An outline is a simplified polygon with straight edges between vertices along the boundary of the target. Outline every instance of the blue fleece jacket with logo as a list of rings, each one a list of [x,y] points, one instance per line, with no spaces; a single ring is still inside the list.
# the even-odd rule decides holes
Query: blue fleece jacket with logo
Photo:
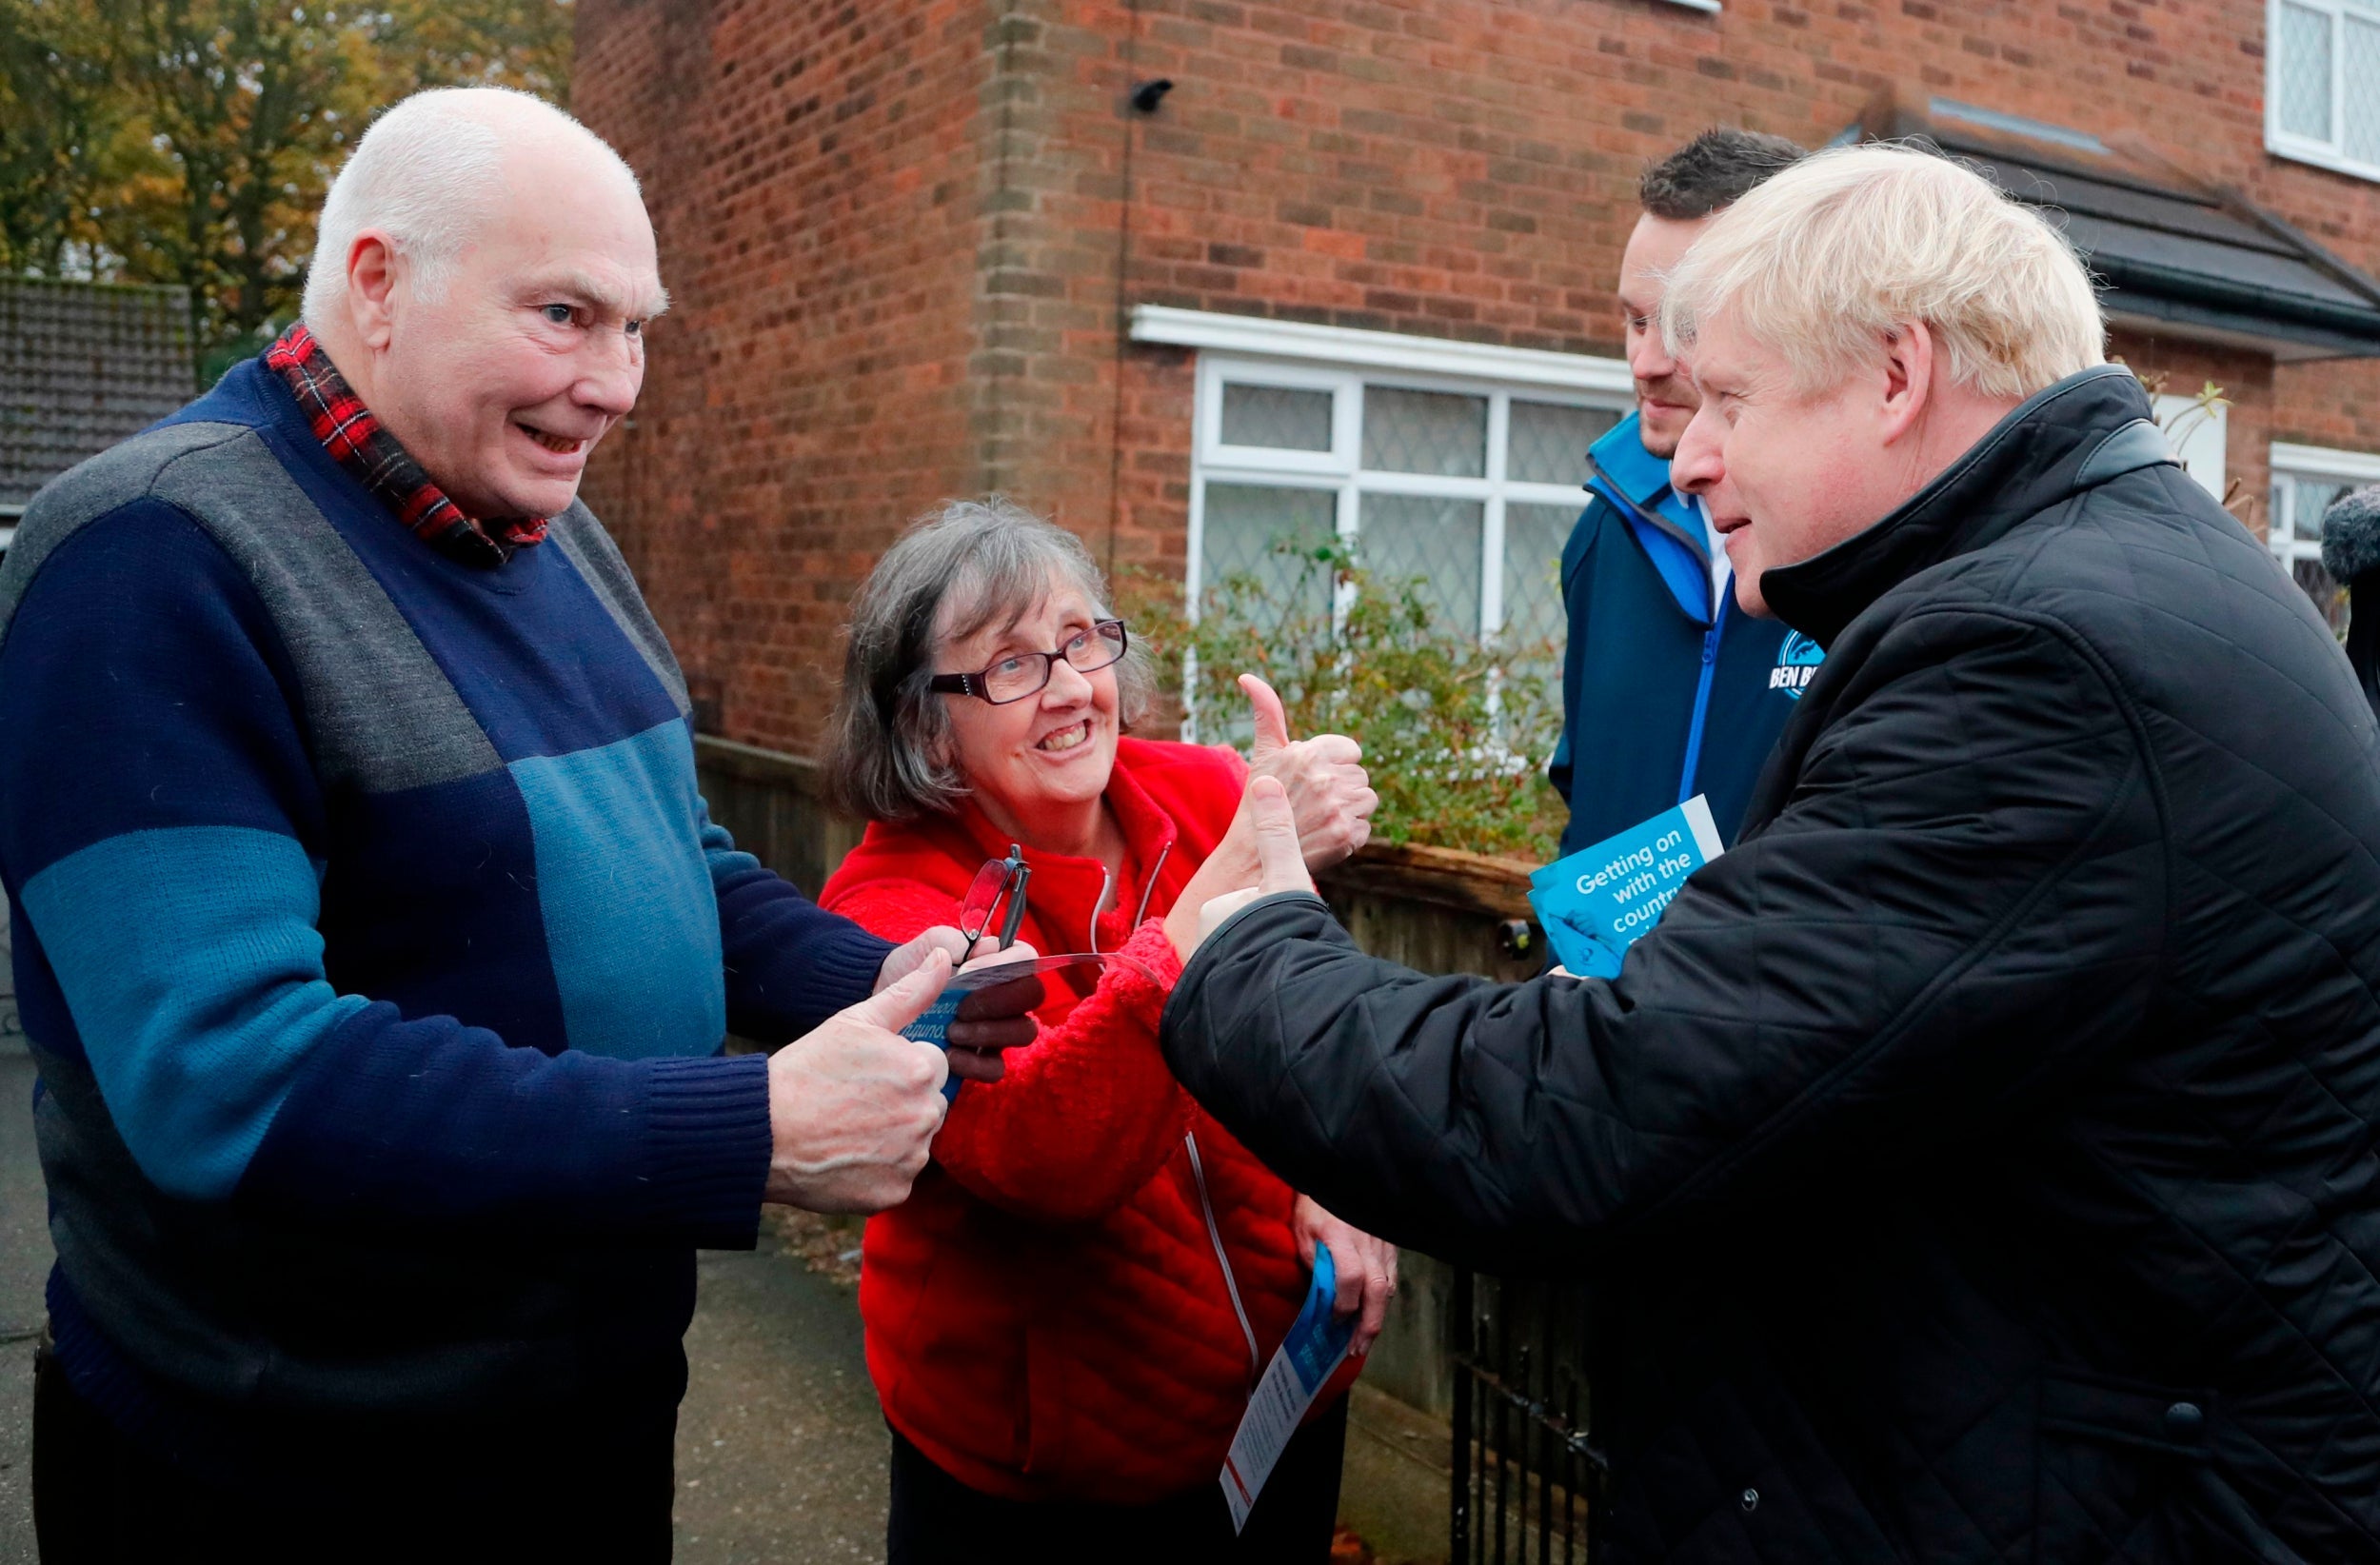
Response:
[[[582,505],[556,519],[551,540],[491,570],[460,564],[415,539],[324,452],[279,379],[252,361],[182,413],[60,479],[33,502],[0,574],[0,877],[10,899],[20,1009],[43,1079],[35,1111],[58,1255],[52,1320],[69,1377],[121,1427],[209,1445],[312,1416],[479,1415],[565,1404],[645,1369],[665,1388],[692,1302],[692,1247],[752,1243],[771,1145],[764,1060],[720,1056],[726,1033],[782,1041],[868,994],[887,944],[815,906],[731,842],[698,796],[685,685],[613,545]]]
[[[1721,834],[1732,844],[1761,767],[1822,654],[1817,645],[1775,622],[1743,614],[1729,595],[1714,604],[1705,527],[1692,502],[1670,488],[1668,462],[1645,452],[1634,414],[1595,442],[1589,502],[1567,542],[1559,566],[1569,633],[1563,664],[1564,723],[1548,778],[1571,808],[1559,850],[1564,856],[1593,845],[1699,793],[1706,794]]]

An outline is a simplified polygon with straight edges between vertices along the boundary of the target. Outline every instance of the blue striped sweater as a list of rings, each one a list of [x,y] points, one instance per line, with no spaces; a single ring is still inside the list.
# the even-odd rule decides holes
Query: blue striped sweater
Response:
[[[752,1243],[770,1146],[764,1061],[719,1054],[726,1032],[781,1041],[866,995],[887,948],[737,851],[698,796],[684,683],[608,536],[580,505],[555,521],[551,541],[492,570],[458,564],[410,535],[321,449],[279,379],[252,361],[178,415],[57,480],[30,506],[0,574],[0,875],[11,902],[21,1011],[43,1078],[35,1112],[58,1255],[52,1317],[69,1376],[122,1426],[188,1445],[358,1414],[473,1415],[566,1404],[646,1368],[674,1396],[697,1246]]]

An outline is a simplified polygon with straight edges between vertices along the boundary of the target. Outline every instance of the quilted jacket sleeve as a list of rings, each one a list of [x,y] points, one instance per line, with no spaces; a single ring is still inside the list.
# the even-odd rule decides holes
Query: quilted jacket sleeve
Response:
[[[1896,1160],[1954,1156],[1961,1141],[2006,1130],[2032,1100],[2136,1033],[2163,959],[2168,886],[2158,790],[2135,718],[2091,651],[2054,625],[2001,611],[1965,608],[1911,614],[1866,661],[1804,754],[1787,803],[1766,827],[1695,876],[1611,982],[1543,979],[1515,986],[1421,975],[1359,954],[1319,900],[1297,894],[1259,901],[1209,941],[1186,969],[1163,1019],[1162,1044],[1183,1084],[1279,1174],[1351,1221],[1401,1243],[1490,1267],[1555,1271],[1590,1267],[1620,1240],[1681,1228],[1762,1202],[1821,1198],[1827,1177],[1882,1178]]]
[[[1159,982],[1121,965],[1106,973],[1096,989],[1028,1046],[1007,1052],[1002,1081],[967,1084],[958,1095],[934,1143],[933,1158],[971,1194],[1018,1216],[1052,1223],[1091,1221],[1119,1207],[1156,1174],[1182,1139],[1191,1106],[1155,1047],[1156,1027],[1179,961],[1159,920],[1150,919],[1121,950],[1155,973]],[[920,882],[879,881],[843,900],[840,906],[854,921],[886,939],[904,940],[937,923],[952,923],[959,910],[947,896]]]

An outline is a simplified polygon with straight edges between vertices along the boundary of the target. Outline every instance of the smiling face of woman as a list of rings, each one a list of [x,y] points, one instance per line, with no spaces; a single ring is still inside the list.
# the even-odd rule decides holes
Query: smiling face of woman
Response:
[[[968,695],[941,695],[951,725],[954,764],[993,823],[1025,841],[1054,847],[1082,840],[1093,827],[1113,768],[1121,728],[1119,683],[1115,664],[1082,673],[1061,658],[1051,669],[1049,683],[1035,695],[996,706]],[[938,672],[978,672],[1012,656],[1038,654],[1061,647],[1104,617],[1081,589],[1054,577],[1040,599],[1015,617],[997,616],[966,637],[943,640],[934,664]]]

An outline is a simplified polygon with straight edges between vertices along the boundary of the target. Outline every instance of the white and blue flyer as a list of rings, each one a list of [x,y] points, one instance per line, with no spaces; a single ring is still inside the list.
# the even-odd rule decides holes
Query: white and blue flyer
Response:
[[[1220,1479],[1237,1534],[1241,1530],[1278,1459],[1319,1391],[1347,1356],[1358,1317],[1353,1313],[1343,1317],[1335,1316],[1336,1270],[1327,1244],[1317,1244],[1311,1287],[1303,1306],[1260,1379],[1234,1436]]]
[[[980,990],[1019,980],[1076,968],[1082,969],[1086,983],[1095,983],[1101,971],[1124,966],[1158,983],[1157,976],[1138,961],[1113,953],[1052,955],[1030,960],[1002,961],[995,957],[956,970],[932,1005],[902,1031],[901,1036],[948,1050],[947,1029],[966,999]],[[942,1089],[946,1100],[954,1100],[964,1080],[952,1075]]]
[[[1598,843],[1534,871],[1529,900],[1561,967],[1578,977],[1616,978],[1627,947],[1652,927],[1693,872],[1725,851],[1705,797],[1699,796]]]

